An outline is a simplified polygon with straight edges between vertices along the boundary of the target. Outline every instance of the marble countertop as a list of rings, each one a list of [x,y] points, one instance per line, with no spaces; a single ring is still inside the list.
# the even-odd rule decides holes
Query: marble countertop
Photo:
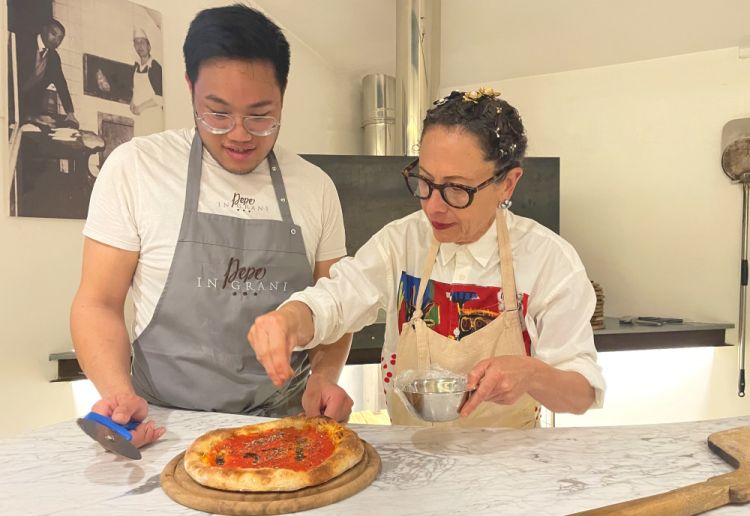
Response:
[[[349,514],[397,515],[458,514],[561,515],[654,494],[701,481],[733,469],[707,448],[706,439],[710,433],[750,424],[750,416],[719,420],[646,426],[517,430],[495,429],[420,429],[394,426],[352,425],[362,438],[374,445],[382,459],[382,471],[371,486],[350,498],[304,514]],[[159,475],[166,464],[201,434],[212,429],[260,422],[263,418],[213,413],[201,413],[152,408],[151,418],[168,428],[166,435],[155,444],[143,450],[143,459],[136,462],[109,454],[82,432],[72,420],[9,439],[0,440],[0,511],[1,515],[187,515],[204,514],[174,503],[159,487]],[[711,512],[719,515],[748,514],[750,506],[727,506]]]

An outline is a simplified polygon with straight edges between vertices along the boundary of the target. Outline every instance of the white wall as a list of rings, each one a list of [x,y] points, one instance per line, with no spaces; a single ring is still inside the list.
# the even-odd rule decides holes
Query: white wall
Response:
[[[48,383],[55,375],[55,364],[48,362],[48,354],[72,349],[68,326],[69,305],[77,287],[80,271],[83,222],[78,220],[51,220],[8,217],[8,194],[10,182],[7,142],[1,139],[2,187],[0,210],[0,238],[3,248],[0,258],[0,409],[0,437],[10,436],[35,427],[74,417],[87,407],[85,403],[76,405],[72,390],[84,391],[82,383]],[[293,34],[287,34],[292,48],[292,63],[289,86],[285,98],[283,125],[280,140],[282,144],[300,153],[359,153],[361,146],[360,130],[350,113],[358,113],[358,81],[333,69],[318,55],[312,52]],[[181,48],[188,25],[198,10],[231,2],[212,0],[140,0],[140,4],[161,12],[163,19],[163,55],[166,127],[174,128],[192,125],[189,95],[184,80],[184,67]],[[7,73],[5,37],[0,48],[0,78]],[[0,33],[6,34],[5,2],[0,2]],[[7,105],[6,88],[0,88],[0,106]],[[8,124],[3,106],[0,125]]]
[[[739,60],[736,47],[717,51],[489,83],[519,109],[527,129],[531,156],[561,156],[561,234],[577,248],[592,279],[604,286],[606,315],[648,315],[677,316],[698,321],[736,322],[738,310],[741,198],[741,187],[731,184],[720,169],[720,141],[723,124],[732,119],[750,116],[750,59]],[[750,398],[737,398],[736,347],[716,349],[625,352],[599,354],[610,386],[605,409],[582,417],[558,416],[558,424],[609,424],[687,420],[750,414]],[[442,85],[441,91],[480,87],[468,78],[466,85]],[[728,331],[728,341],[736,343],[736,331]]]

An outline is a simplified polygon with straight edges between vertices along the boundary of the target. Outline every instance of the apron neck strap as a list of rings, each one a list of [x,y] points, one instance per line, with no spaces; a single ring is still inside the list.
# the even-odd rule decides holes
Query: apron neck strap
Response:
[[[282,220],[287,223],[293,224],[293,220],[291,214],[283,180],[277,159],[273,150],[271,150],[267,157],[269,165],[270,176],[278,204]]]
[[[426,289],[440,245],[441,244],[433,236],[431,245],[423,265],[423,269],[419,285],[415,308],[415,312],[413,313],[412,320],[418,319],[423,316],[422,307],[423,300]]]
[[[505,208],[498,208],[496,212],[496,222],[498,249],[500,260],[500,270],[502,285],[502,296],[504,303],[504,311],[518,311],[518,304],[513,265],[512,250],[505,214]]]
[[[198,208],[198,204],[200,188],[200,183],[202,171],[202,156],[203,146],[202,141],[196,128],[190,151],[188,166],[188,174],[184,210],[185,214],[197,212]]]
[[[203,143],[196,128],[192,143],[189,158],[187,183],[184,209],[183,222],[188,218],[198,211],[199,198],[201,177],[202,173],[202,163]],[[293,225],[291,213],[286,195],[285,187],[278,162],[273,149],[267,156],[269,164],[270,175],[275,194],[277,199],[282,221]]]
[[[504,311],[518,311],[518,304],[514,273],[511,244],[504,209],[499,207],[496,213],[496,227],[499,257],[499,262],[502,285],[502,293],[504,305]],[[415,308],[412,318],[414,320],[423,316],[422,307],[424,295],[440,245],[433,235],[431,246],[425,259],[419,285]]]

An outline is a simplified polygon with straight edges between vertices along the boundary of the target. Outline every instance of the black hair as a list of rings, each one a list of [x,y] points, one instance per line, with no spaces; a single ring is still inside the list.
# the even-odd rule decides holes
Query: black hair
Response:
[[[286,88],[290,64],[290,51],[288,42],[279,27],[263,14],[241,3],[228,6],[201,10],[191,22],[183,47],[187,75],[192,84],[196,82],[201,64],[206,60],[220,58],[269,61],[274,67],[276,78],[282,93]]]
[[[478,92],[466,92],[454,91],[447,96],[434,102],[434,106],[428,110],[423,123],[422,137],[431,126],[459,127],[475,136],[484,152],[486,160],[496,162],[496,174],[500,175],[520,165],[526,151],[527,141],[522,121],[517,109],[504,100],[498,98],[497,94],[490,89],[488,94],[482,89]]]
[[[46,22],[44,23],[43,28],[54,26],[61,30],[64,37],[66,34],[66,30],[64,26],[61,22],[56,19],[52,18],[51,18]]]

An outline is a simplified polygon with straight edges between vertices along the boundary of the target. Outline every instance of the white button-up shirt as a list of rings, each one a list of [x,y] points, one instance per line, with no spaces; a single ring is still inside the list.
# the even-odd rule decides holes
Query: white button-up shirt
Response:
[[[392,384],[400,327],[412,314],[424,260],[432,241],[432,227],[423,212],[419,211],[387,225],[370,239],[353,257],[344,258],[331,268],[331,278],[322,278],[317,284],[291,296],[290,300],[302,301],[312,309],[315,325],[314,338],[307,347],[336,341],[345,333],[359,330],[375,322],[380,310],[384,310],[386,319],[381,368],[384,390],[388,392]],[[555,233],[534,221],[506,211],[512,249],[517,292],[523,310],[524,336],[528,354],[558,369],[580,372],[596,390],[596,406],[601,406],[606,385],[597,361],[590,319],[595,306],[596,297],[581,260],[572,246]],[[503,311],[499,297],[502,290],[495,223],[478,241],[468,244],[442,244],[433,268],[425,297],[425,317],[432,329],[448,337],[457,338],[480,328]]]

